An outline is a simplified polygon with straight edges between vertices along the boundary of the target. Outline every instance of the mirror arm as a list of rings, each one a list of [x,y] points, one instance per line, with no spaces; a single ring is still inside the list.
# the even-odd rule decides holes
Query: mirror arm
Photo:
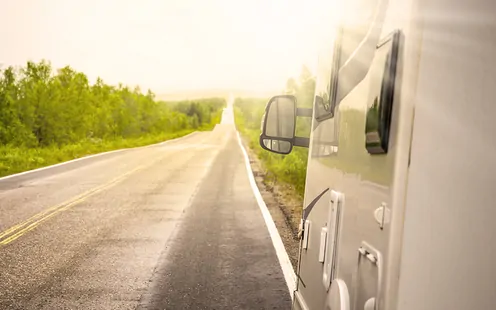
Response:
[[[294,146],[304,147],[308,148],[309,147],[309,143],[310,139],[309,138],[301,137],[295,137],[294,140]]]
[[[308,117],[312,117],[313,113],[313,109],[311,108],[297,108],[296,114],[297,116]]]
[[[310,139],[309,138],[301,137],[295,137],[294,140],[294,146],[304,147],[309,148],[309,143]],[[313,115],[313,109],[311,108],[297,108],[296,114],[297,116],[306,117],[312,117]]]

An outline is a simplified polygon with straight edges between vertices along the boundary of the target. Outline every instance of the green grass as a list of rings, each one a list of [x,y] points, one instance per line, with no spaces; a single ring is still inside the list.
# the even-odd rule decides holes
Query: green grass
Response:
[[[0,146],[0,176],[4,176],[43,167],[86,156],[103,152],[119,149],[143,146],[160,142],[176,138],[190,133],[194,130],[190,129],[183,131],[169,134],[151,135],[144,136],[132,139],[100,140],[88,140],[82,141],[76,144],[65,145],[60,147],[53,146],[53,147],[34,148],[7,146]]]
[[[184,136],[195,131],[195,129],[187,129],[177,132],[145,135],[137,138],[127,139],[120,138],[111,140],[91,139],[85,140],[75,144],[71,144],[58,147],[57,146],[37,148],[20,147],[12,146],[0,146],[0,177],[22,172],[39,168],[63,162],[94,154],[120,149],[144,146],[161,142]],[[214,114],[210,123],[197,128],[196,131],[207,131],[211,130],[219,123],[221,116],[221,111]]]

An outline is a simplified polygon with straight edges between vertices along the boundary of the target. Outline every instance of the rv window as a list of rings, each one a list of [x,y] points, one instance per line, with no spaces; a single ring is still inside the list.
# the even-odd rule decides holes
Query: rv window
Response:
[[[382,154],[387,153],[389,144],[389,134],[393,107],[394,91],[396,72],[396,64],[398,51],[399,37],[399,31],[394,31],[384,40],[377,46],[376,58],[371,69],[371,75],[369,91],[368,105],[365,130],[366,138],[365,147],[370,154]]]
[[[316,117],[318,121],[334,116],[336,106],[339,105],[339,98],[344,98],[343,90],[357,85],[348,85],[356,82],[356,79],[351,75],[360,73],[354,70],[344,72],[339,71],[353,57],[355,52],[365,38],[372,24],[379,0],[353,0],[345,2],[342,22],[334,43],[334,49],[328,49],[323,52],[332,53],[332,60],[321,56],[319,67],[322,72],[319,72],[318,77],[321,81],[317,83],[326,84],[327,89],[316,93],[316,95],[325,100],[315,100]],[[365,59],[362,63],[358,58],[358,62],[368,70],[369,64]],[[320,76],[327,73],[327,77]],[[319,87],[317,84],[317,91]]]

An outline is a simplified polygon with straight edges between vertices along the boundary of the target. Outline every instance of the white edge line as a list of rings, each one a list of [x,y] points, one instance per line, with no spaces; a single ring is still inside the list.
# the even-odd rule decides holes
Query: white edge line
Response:
[[[85,156],[71,160],[52,165],[43,167],[14,174],[6,176],[0,178],[0,182],[1,181],[11,178],[17,177],[23,175],[37,172],[53,168],[71,163],[96,157],[113,153],[121,152],[127,150],[143,148],[166,144],[170,142],[179,140],[198,133],[198,131],[195,131],[182,137],[179,137],[161,142],[149,145],[142,146],[130,148],[126,148],[115,150]]]
[[[243,153],[248,174],[249,181],[254,194],[264,219],[266,225],[273,243],[274,248],[283,272],[285,280],[289,290],[292,301],[293,299],[293,293],[296,289],[296,275],[293,269],[291,262],[275,224],[257,186],[250,164],[249,158],[245,148],[243,145],[238,131],[236,131],[239,145]]]

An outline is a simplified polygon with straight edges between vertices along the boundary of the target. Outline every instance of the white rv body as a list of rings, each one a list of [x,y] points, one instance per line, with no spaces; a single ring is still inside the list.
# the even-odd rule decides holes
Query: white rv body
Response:
[[[356,310],[369,309],[392,310],[439,310],[496,309],[496,98],[496,2],[492,0],[337,0],[351,7],[344,15],[342,37],[336,36],[331,25],[329,38],[321,38],[324,44],[317,73],[316,94],[328,107],[321,111],[314,101],[304,206],[304,226],[293,309],[314,310]],[[365,133],[374,99],[381,94],[381,74],[394,42],[398,43],[389,131],[389,144],[383,154],[373,147],[376,137]],[[333,99],[336,106],[331,114]]]

